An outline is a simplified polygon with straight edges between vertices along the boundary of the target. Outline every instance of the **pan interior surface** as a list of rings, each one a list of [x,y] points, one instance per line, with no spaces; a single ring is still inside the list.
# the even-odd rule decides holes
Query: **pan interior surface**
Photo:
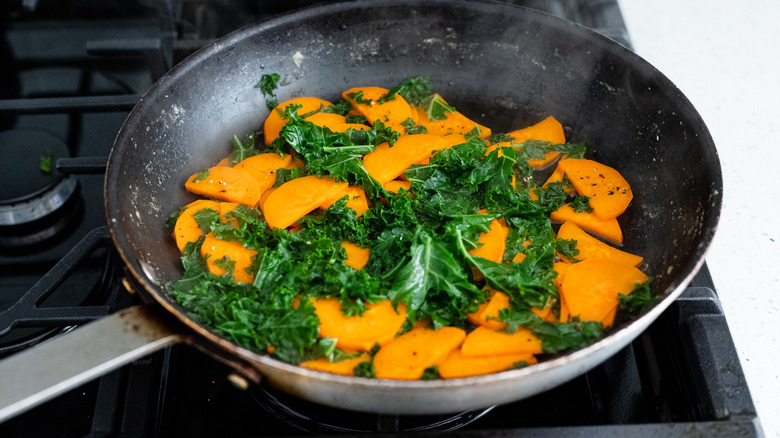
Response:
[[[229,350],[254,361],[271,382],[298,396],[353,409],[400,413],[450,412],[465,407],[480,407],[522,398],[563,382],[591,368],[628,343],[669,304],[700,266],[718,220],[722,186],[717,152],[700,117],[679,90],[651,66],[625,48],[575,24],[543,14],[503,4],[471,2],[357,2],[311,8],[242,29],[202,49],[167,73],[131,112],[114,145],[106,178],[106,209],[114,241],[132,273],[150,295],[192,327]],[[391,382],[330,376],[299,369],[244,350],[220,339],[194,321],[166,294],[164,285],[181,276],[180,254],[163,224],[170,213],[196,198],[184,190],[184,180],[229,155],[231,139],[259,129],[269,112],[262,94],[254,85],[266,73],[280,73],[279,102],[302,96],[315,96],[335,102],[346,88],[374,85],[390,88],[408,77],[422,75],[432,82],[435,90],[462,113],[500,133],[530,125],[551,114],[563,123],[568,140],[587,140],[590,158],[621,170],[633,188],[635,200],[619,221],[627,240],[622,249],[645,257],[644,270],[654,278],[654,292],[666,296],[657,309],[585,350],[529,368],[481,378],[446,382]],[[406,403],[403,399],[370,403],[365,400],[391,394],[419,398],[420,402]],[[488,385],[499,390],[464,401],[476,387]],[[450,398],[463,401],[442,406]]]

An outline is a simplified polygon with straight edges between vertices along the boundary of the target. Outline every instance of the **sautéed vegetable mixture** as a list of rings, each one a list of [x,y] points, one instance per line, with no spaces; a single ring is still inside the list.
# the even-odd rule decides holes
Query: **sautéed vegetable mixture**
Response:
[[[296,98],[276,105],[264,123],[262,133],[233,138],[233,154],[186,180],[185,188],[201,198],[179,209],[168,222],[183,259],[184,276],[169,289],[196,320],[241,346],[293,364],[330,373],[389,379],[449,379],[486,374],[531,365],[554,354],[581,348],[599,340],[621,312],[640,312],[653,305],[648,276],[638,269],[643,258],[616,248],[624,240],[618,220],[633,198],[630,186],[617,170],[586,158],[584,143],[567,143],[562,125],[552,116],[510,133],[496,133],[455,110],[420,76],[391,89],[369,86],[346,90],[336,104],[316,97]],[[535,169],[555,168],[545,182],[533,179]]]

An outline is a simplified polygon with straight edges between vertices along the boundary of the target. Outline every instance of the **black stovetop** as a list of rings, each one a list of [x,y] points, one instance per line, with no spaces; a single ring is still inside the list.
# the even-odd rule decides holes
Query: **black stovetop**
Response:
[[[536,397],[489,409],[455,415],[414,417],[362,414],[319,406],[263,388],[240,389],[230,383],[231,369],[186,346],[175,346],[138,361],[69,392],[0,425],[0,437],[195,436],[283,436],[379,432],[390,435],[412,432],[452,431],[463,436],[523,435],[588,435],[607,436],[760,435],[756,414],[710,275],[705,267],[681,297],[638,339],[592,371]],[[0,16],[0,140],[44,133],[53,137],[55,170],[36,183],[45,186],[68,180],[76,189],[54,214],[29,223],[0,226],[0,358],[137,302],[121,285],[122,265],[108,238],[102,199],[103,170],[111,144],[129,109],[156,78],[193,50],[239,26],[297,7],[311,5],[317,1],[209,1],[140,0],[132,2],[86,0],[63,2],[41,0],[9,2],[10,8]],[[530,0],[513,2],[579,22],[631,47],[616,0]],[[1,195],[1,208],[9,195]]]

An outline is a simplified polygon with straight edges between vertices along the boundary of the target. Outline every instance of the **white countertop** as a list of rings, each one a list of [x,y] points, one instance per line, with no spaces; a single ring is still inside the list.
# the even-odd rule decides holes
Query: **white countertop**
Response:
[[[729,2],[722,0],[619,0],[620,5],[635,51],[657,68],[676,84],[699,111],[714,139],[723,168],[724,192],[722,215],[714,241],[706,259],[719,295],[762,426],[767,437],[780,437],[780,278],[780,267],[777,262],[780,257],[780,201],[774,193],[780,162],[780,90],[780,2],[773,0],[757,0],[746,2]]]

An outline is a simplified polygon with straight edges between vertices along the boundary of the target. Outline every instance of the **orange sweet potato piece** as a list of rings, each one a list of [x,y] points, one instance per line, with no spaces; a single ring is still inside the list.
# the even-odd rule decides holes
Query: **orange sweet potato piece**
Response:
[[[550,214],[550,220],[558,222],[564,222],[569,221],[577,225],[584,230],[615,242],[619,244],[623,243],[623,234],[617,219],[601,220],[592,213],[580,212],[575,212],[570,204],[565,204],[557,210]]]
[[[358,186],[349,186],[345,192],[338,194],[330,199],[329,199],[319,206],[320,209],[326,209],[345,196],[348,196],[346,206],[352,209],[356,212],[358,217],[359,217],[369,209],[368,199],[362,188]]]
[[[208,200],[196,200],[186,206],[186,209],[181,212],[174,227],[173,235],[180,252],[183,252],[187,243],[197,241],[203,233],[203,231],[194,219],[193,215],[202,209],[209,208],[219,212],[220,203]]]
[[[233,167],[242,169],[246,171],[260,183],[260,187],[263,192],[271,187],[276,182],[276,171],[281,168],[289,168],[293,167],[292,162],[292,155],[288,154],[281,156],[275,153],[264,153],[246,158]]]
[[[288,105],[293,104],[303,105],[295,113],[302,115],[318,110],[322,106],[332,106],[330,102],[314,97],[299,97],[281,103],[274,108],[266,119],[263,127],[265,144],[269,145],[278,137],[281,130],[284,127],[288,120],[282,118],[285,109]]]
[[[447,326],[436,330],[425,328],[415,328],[404,334],[382,347],[374,358],[374,364],[376,377],[386,379],[415,380],[420,379],[425,369],[441,362],[462,343],[466,335],[462,329]]]
[[[397,94],[394,99],[383,103],[377,103],[378,99],[387,94],[389,90],[381,87],[358,87],[347,90],[342,93],[342,97],[350,103],[356,113],[365,117],[369,124],[373,125],[376,120],[380,120],[384,125],[402,134],[406,132],[401,123],[412,117],[412,111],[410,106],[402,96]],[[355,93],[362,93],[361,99],[369,101],[371,103],[358,103],[354,97]]]
[[[560,303],[559,310],[559,315],[557,318],[552,312],[552,307],[554,302],[549,306],[550,312],[544,319],[551,322],[568,322],[569,317],[567,308],[562,296],[559,292],[559,297]],[[563,262],[555,262],[553,265],[553,270],[559,275],[553,280],[559,291],[564,278],[567,270],[571,263]]]
[[[625,211],[633,198],[633,194],[628,183],[618,171],[610,167],[592,160],[582,159],[565,159],[557,164],[568,177],[572,184],[580,195],[591,197],[589,202],[595,216],[603,220],[614,219]]]
[[[547,306],[543,308],[533,307],[532,306],[531,311],[542,319],[547,320],[549,320],[552,314],[552,301],[550,301]]]
[[[474,357],[493,356],[505,354],[538,354],[542,353],[541,341],[534,336],[529,330],[522,327],[518,328],[518,330],[511,334],[481,326],[472,331],[465,339],[461,348],[462,352],[465,357]]]
[[[206,260],[208,270],[216,275],[223,275],[226,271],[221,267],[216,264],[216,260],[226,257],[235,263],[233,273],[236,282],[248,283],[252,283],[254,277],[245,270],[252,265],[252,258],[257,252],[243,246],[240,242],[232,241],[225,241],[217,239],[213,233],[208,233],[201,247],[201,254]]]
[[[367,172],[381,184],[391,181],[404,173],[408,167],[430,156],[432,152],[446,148],[447,144],[441,137],[427,134],[402,135],[391,148],[387,142],[378,145],[375,150],[363,156],[363,165]]]
[[[383,184],[383,188],[388,191],[395,193],[398,193],[401,188],[403,188],[407,191],[409,191],[411,186],[411,182],[407,181],[399,180],[392,180]]]
[[[415,108],[417,115],[417,124],[426,127],[428,134],[442,136],[446,136],[450,134],[467,134],[477,126],[480,130],[479,138],[488,138],[491,134],[491,129],[473,121],[457,111],[445,113],[445,119],[431,121],[427,115],[425,107]],[[431,97],[440,99],[446,105],[446,101],[439,95],[435,94]],[[460,143],[466,142],[462,140]]]
[[[608,328],[612,326],[617,312],[617,307],[614,307],[601,321],[602,323],[604,328]]]
[[[618,294],[629,294],[637,284],[647,281],[648,277],[635,267],[606,260],[590,259],[569,266],[560,289],[561,293],[572,316],[578,316],[582,320],[601,321],[614,309],[619,305]]]
[[[442,136],[446,143],[448,148],[457,145],[465,143],[468,141],[465,136],[466,135],[460,134],[450,134]],[[483,137],[481,134],[479,137]]]
[[[505,328],[507,324],[498,320],[500,310],[509,308],[509,296],[504,293],[494,291],[489,301],[480,306],[479,310],[471,314],[467,315],[467,319],[474,324],[495,330],[499,330]]]
[[[558,165],[550,176],[541,187],[547,188],[550,183],[563,181],[564,173],[562,169]],[[563,188],[566,193],[570,195],[576,192],[575,188],[569,185],[565,185]]]
[[[506,246],[506,241],[509,231],[504,218],[491,220],[490,229],[487,233],[482,233],[478,241],[482,245],[469,251],[469,254],[489,260],[500,263],[503,259]],[[479,214],[487,214],[487,210],[479,210]]]
[[[554,262],[553,265],[553,270],[559,275],[553,280],[559,288],[562,283],[564,277],[567,270],[571,263],[561,262]]]
[[[463,134],[450,134],[440,136],[441,139],[444,140],[443,147],[440,149],[432,150],[429,155],[430,156],[424,158],[419,161],[414,163],[415,164],[425,165],[430,163],[430,158],[432,157],[441,150],[448,149],[454,146],[460,144],[468,142]]]
[[[341,245],[347,253],[347,259],[344,264],[355,269],[362,269],[368,261],[370,254],[370,248],[363,248],[351,242],[343,241]]]
[[[358,357],[337,362],[331,362],[326,358],[322,358],[314,360],[305,361],[300,364],[302,367],[330,373],[349,376],[354,376],[354,369],[358,364],[372,360],[369,354],[363,354]]]
[[[263,191],[260,183],[244,170],[239,168],[218,166],[209,168],[207,176],[202,176],[200,173],[192,175],[185,184],[185,188],[190,192],[220,200],[239,203],[254,207],[257,203]]]
[[[489,374],[502,371],[509,369],[519,362],[525,362],[530,365],[538,362],[532,354],[514,354],[484,357],[465,357],[460,349],[456,349],[441,363],[438,366],[439,375],[444,379],[459,378]]]
[[[218,204],[218,210],[217,210],[220,214],[221,218],[224,220],[226,219],[225,215],[230,212],[232,211],[241,204],[232,202],[221,202],[219,203]]]
[[[346,117],[339,114],[331,113],[327,113],[319,112],[305,118],[304,120],[311,122],[318,126],[325,127],[329,128],[332,131],[336,132],[332,127],[347,123],[346,122]]]
[[[576,258],[579,260],[594,259],[602,259],[637,267],[643,261],[642,257],[615,248],[591,236],[584,231],[571,221],[567,221],[562,224],[556,237],[560,239],[576,240],[579,253]],[[566,259],[562,255],[561,259]]]
[[[232,165],[231,161],[229,157],[225,157],[216,164],[215,167],[232,167]]]
[[[270,187],[262,193],[257,205],[258,206],[262,209],[262,207],[265,202],[270,195],[272,193],[277,189],[274,187]]]
[[[349,185],[345,182],[337,182],[330,179],[317,177],[315,174],[291,180],[283,184],[270,194],[261,207],[264,216],[270,228],[286,228],[308,213],[312,211],[327,200],[332,198],[340,193],[344,193]]]
[[[339,124],[335,124],[328,127],[334,132],[346,132],[350,129],[359,130],[357,131],[369,130],[370,126],[362,124],[354,123],[343,123]]]
[[[562,125],[554,117],[550,116],[534,125],[508,133],[514,138],[514,143],[520,143],[529,140],[535,140],[548,141],[554,144],[562,144],[566,142]],[[530,159],[528,162],[531,167],[543,167],[549,164],[561,155],[556,151],[545,154],[544,159]]]
[[[341,310],[339,300],[334,298],[311,298],[320,321],[320,336],[332,338],[337,340],[337,347],[347,352],[368,351],[377,343],[384,345],[392,341],[406,319],[406,309],[404,304],[400,303],[396,312],[390,300],[385,300],[372,304],[367,305],[368,309],[360,316],[345,317]]]
[[[219,205],[219,209],[218,211],[223,222],[228,222],[228,218],[227,219],[226,214],[234,210],[240,204],[236,203],[228,202],[220,202]],[[238,226],[237,220],[233,219],[229,221],[233,226]]]

